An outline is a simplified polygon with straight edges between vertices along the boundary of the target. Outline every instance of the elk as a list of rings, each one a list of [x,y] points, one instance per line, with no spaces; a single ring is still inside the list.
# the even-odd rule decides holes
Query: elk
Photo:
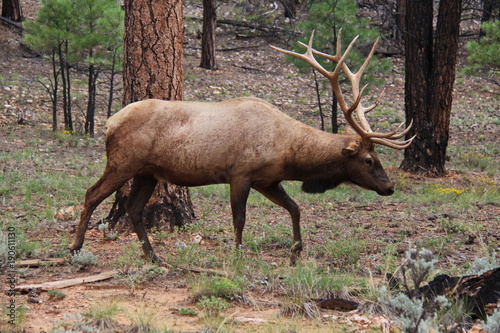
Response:
[[[374,143],[397,149],[405,149],[413,140],[399,141],[408,131],[410,126],[400,133],[401,126],[388,133],[373,133],[364,115],[376,106],[364,107],[360,103],[362,92],[359,88],[360,78],[375,51],[376,43],[359,71],[353,74],[344,62],[357,38],[354,39],[342,55],[339,35],[335,56],[325,54],[312,49],[312,35],[306,52],[301,54],[274,47],[278,51],[295,56],[306,61],[329,80],[351,130],[344,135],[328,133],[311,127],[289,117],[267,102],[256,98],[236,98],[221,102],[168,101],[149,99],[130,104],[114,115],[108,120],[106,138],[107,164],[101,178],[87,191],[74,242],[69,249],[73,252],[81,249],[89,220],[96,207],[129,180],[133,179],[132,188],[125,207],[147,257],[158,261],[141,221],[141,214],[158,181],[168,182],[183,186],[197,186],[220,183],[229,184],[232,215],[235,234],[235,243],[238,248],[242,246],[242,234],[246,217],[246,203],[251,187],[272,201],[287,210],[291,217],[293,231],[292,264],[296,260],[302,249],[299,206],[288,196],[280,182],[286,180],[302,181],[302,191],[320,194],[346,181],[385,196],[394,194],[394,185],[388,178],[374,150]],[[352,83],[353,104],[348,108],[339,84],[339,74],[342,70]],[[315,60],[314,53],[337,63],[334,72],[329,72]],[[358,120],[353,115],[355,110]]]

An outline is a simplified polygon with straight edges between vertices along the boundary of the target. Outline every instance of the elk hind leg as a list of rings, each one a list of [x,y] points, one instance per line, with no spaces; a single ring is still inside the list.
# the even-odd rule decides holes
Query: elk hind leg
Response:
[[[100,203],[109,196],[121,187],[124,183],[130,179],[134,175],[125,175],[118,177],[116,176],[117,172],[109,172],[108,166],[99,180],[87,190],[84,203],[84,207],[80,215],[80,221],[77,227],[74,242],[69,248],[72,253],[81,249],[83,245],[85,235],[91,215]]]
[[[296,262],[303,248],[301,236],[300,225],[300,211],[299,207],[296,203],[285,191],[283,187],[279,182],[270,186],[264,187],[253,187],[271,201],[276,204],[282,207],[289,212],[292,220],[293,231],[293,235],[294,243],[291,249],[291,263],[293,266]]]
[[[156,262],[160,262],[160,259],[155,255],[142,222],[142,213],[145,206],[149,200],[158,182],[153,176],[147,175],[140,175],[134,177],[131,191],[125,204],[125,208],[133,224],[135,232],[136,232],[139,239],[142,243],[142,247],[144,252],[147,257]]]

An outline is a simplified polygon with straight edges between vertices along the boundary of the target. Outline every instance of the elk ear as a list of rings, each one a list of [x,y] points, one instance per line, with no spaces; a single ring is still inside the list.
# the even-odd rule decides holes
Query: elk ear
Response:
[[[342,154],[346,155],[353,156],[358,153],[359,143],[358,141],[350,140],[345,148],[342,149]]]

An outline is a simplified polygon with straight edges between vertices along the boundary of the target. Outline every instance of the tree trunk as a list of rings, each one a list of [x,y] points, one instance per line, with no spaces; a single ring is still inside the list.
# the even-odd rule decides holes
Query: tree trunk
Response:
[[[20,2],[19,0],[3,0],[2,3],[2,11],[1,16],[11,20],[15,22],[20,22],[23,20],[21,7]]]
[[[84,128],[86,135],[94,136],[95,112],[96,90],[96,84],[98,73],[94,65],[89,65],[88,74],[88,97],[86,117]]]
[[[183,100],[183,90],[183,4],[182,0],[168,1],[125,0],[124,66],[123,71],[124,105],[140,100],[151,98],[155,98],[167,100]],[[181,226],[194,220],[194,212],[187,188],[165,183],[159,183],[143,212],[143,218],[147,227],[154,227],[158,230],[165,230],[167,226]],[[115,202],[107,218],[113,226],[117,224],[123,225],[126,220],[122,219],[125,212],[124,205],[131,185],[129,181],[121,190],[117,191]]]
[[[298,0],[283,0],[282,3],[284,7],[284,17],[293,19],[294,18],[296,17],[297,9],[299,2]]]
[[[64,130],[72,132],[73,128],[71,110],[71,97],[70,90],[71,86],[70,81],[69,66],[67,63],[67,41],[62,41],[58,46],[57,53],[58,51],[58,57],[61,74],[62,84],[63,110],[64,126]]]
[[[405,26],[406,0],[397,0],[396,3],[396,27],[395,36],[396,40],[401,41],[403,40],[404,32],[406,30]]]
[[[430,103],[429,108],[430,120],[436,130],[434,131],[432,140],[435,144],[435,149],[430,157],[431,165],[429,165],[431,172],[441,176],[445,175],[446,151],[449,139],[449,129],[453,96],[453,87],[455,79],[456,65],[456,59],[458,48],[460,21],[462,4],[462,0],[441,0],[439,6],[438,18],[434,50],[433,68],[430,89]]]
[[[110,118],[112,110],[114,94],[115,84],[116,68],[117,58],[117,54],[118,50],[116,48],[113,52],[112,63],[110,74],[109,82],[110,86],[108,96],[107,114],[107,118]]]
[[[203,0],[203,16],[202,39],[202,45],[201,60],[200,67],[207,69],[213,70],[217,69],[215,52],[216,44],[215,42],[216,38],[216,11],[215,0]]]
[[[400,168],[406,171],[438,177],[445,175],[446,148],[448,143],[450,114],[451,109],[453,84],[455,76],[456,55],[458,44],[458,32],[461,9],[461,0],[444,0],[440,2],[437,26],[436,41],[433,45],[433,0],[426,0],[418,1],[406,0],[406,19],[405,50],[406,54],[405,109],[407,124],[413,119],[413,126],[407,137],[417,135],[412,144],[405,150],[404,159]]]
[[[58,129],[57,107],[58,103],[58,80],[59,74],[57,70],[56,50],[52,50],[51,58],[52,72],[53,78],[52,90],[48,92],[50,92],[52,104],[52,114],[53,124],[52,128],[55,133]]]

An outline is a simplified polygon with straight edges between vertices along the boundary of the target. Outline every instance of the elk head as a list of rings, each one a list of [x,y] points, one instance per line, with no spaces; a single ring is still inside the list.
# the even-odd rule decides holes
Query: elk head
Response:
[[[306,52],[302,54],[272,46],[275,50],[298,58],[307,62],[316,70],[329,80],[333,91],[343,112],[345,118],[348,124],[347,135],[357,134],[359,138],[354,146],[345,148],[342,153],[357,158],[357,162],[364,165],[364,171],[368,168],[368,172],[350,177],[352,182],[364,188],[374,190],[381,195],[391,195],[393,191],[393,185],[389,180],[378,158],[374,152],[374,145],[379,144],[396,149],[404,149],[410,145],[414,137],[404,141],[396,141],[409,133],[412,123],[404,130],[400,132],[403,122],[394,130],[387,133],[373,132],[366,118],[366,114],[374,109],[378,104],[378,100],[372,106],[364,107],[361,103],[361,99],[364,88],[359,88],[361,78],[375,52],[379,39],[377,39],[368,56],[358,71],[354,74],[345,63],[347,57],[358,37],[353,39],[344,53],[342,53],[341,38],[341,29],[338,35],[335,56],[312,49],[314,30],[312,34],[308,45],[298,42],[306,48]],[[348,106],[342,92],[339,82],[339,77],[341,70],[350,81],[352,88],[353,104]],[[303,190],[310,192],[324,192],[327,188],[316,182],[304,183]],[[337,63],[333,71],[328,71],[315,59],[314,54]],[[353,117],[355,111],[357,120]],[[372,180],[378,179],[377,184]]]

